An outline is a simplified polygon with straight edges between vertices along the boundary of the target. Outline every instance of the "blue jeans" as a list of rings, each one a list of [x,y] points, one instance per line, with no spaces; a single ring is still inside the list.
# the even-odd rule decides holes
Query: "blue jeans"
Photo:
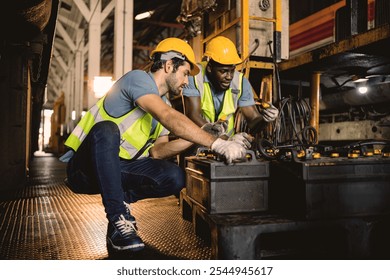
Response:
[[[142,158],[132,161],[119,158],[119,148],[121,139],[119,130],[116,124],[110,121],[103,121],[94,125],[67,166],[67,170],[68,182],[72,191],[77,193],[94,194],[100,193],[107,217],[110,220],[116,219],[120,214],[127,213],[123,201],[130,203],[146,198],[152,198],[163,197],[171,195],[178,195],[185,184],[185,179],[184,172],[176,164],[169,161],[150,158]]]

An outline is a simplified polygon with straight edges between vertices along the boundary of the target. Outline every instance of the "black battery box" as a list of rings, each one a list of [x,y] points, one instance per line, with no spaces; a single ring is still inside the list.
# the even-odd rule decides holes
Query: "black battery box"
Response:
[[[361,157],[355,159],[345,158],[326,158],[286,162],[271,162],[270,167],[270,210],[282,214],[302,216],[308,219],[337,218],[390,214],[390,159],[379,156]]]
[[[228,165],[211,154],[206,154],[198,153],[198,156],[185,157],[186,183],[186,192],[189,197],[204,208],[209,214],[226,213],[234,213],[264,211],[268,210],[268,191],[269,169],[269,162],[264,160],[257,159],[253,153],[249,153],[245,160],[233,163]]]

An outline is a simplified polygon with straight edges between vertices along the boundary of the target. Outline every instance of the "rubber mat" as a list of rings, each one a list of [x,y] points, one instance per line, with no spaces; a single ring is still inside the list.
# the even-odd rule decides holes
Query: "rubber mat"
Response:
[[[27,186],[14,192],[1,195],[0,204],[0,259],[26,260],[43,259],[57,260],[126,259],[211,259],[211,248],[193,232],[191,223],[182,219],[178,203],[178,199],[172,196],[158,199],[148,199],[132,204],[132,214],[136,217],[139,230],[139,234],[146,244],[146,249],[136,254],[108,254],[105,238],[106,238],[107,222],[102,204],[100,195],[87,195],[75,194],[69,190],[63,182],[65,175],[65,164],[60,162],[54,157],[35,157],[32,163]]]

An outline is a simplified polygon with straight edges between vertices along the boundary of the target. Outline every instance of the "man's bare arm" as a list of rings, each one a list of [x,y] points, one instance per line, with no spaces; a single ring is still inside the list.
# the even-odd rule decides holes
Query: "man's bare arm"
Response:
[[[201,127],[202,126],[208,122],[202,117],[201,108],[201,102],[200,97],[196,96],[192,96],[190,97],[184,96],[184,102],[185,114],[196,124]]]
[[[158,159],[166,159],[177,155],[187,149],[191,146],[193,145],[193,143],[183,139],[177,139],[172,141],[168,141],[168,136],[165,136],[158,138],[154,146],[149,150],[151,157]]]
[[[266,124],[263,117],[259,112],[255,106],[256,105],[251,105],[253,106],[240,107],[240,109],[251,131],[256,132],[260,131]]]
[[[149,113],[165,127],[174,134],[180,138],[184,139],[197,144],[207,147],[211,147],[212,144],[217,138],[204,131],[187,117],[183,114],[168,106],[159,96],[153,94],[149,94],[141,97],[136,100],[137,104],[144,110]]]

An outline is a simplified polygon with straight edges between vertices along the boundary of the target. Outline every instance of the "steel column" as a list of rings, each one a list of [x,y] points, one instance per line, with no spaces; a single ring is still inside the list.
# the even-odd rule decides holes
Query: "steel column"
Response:
[[[320,81],[321,73],[319,72],[315,72],[312,74],[311,87],[311,95],[310,100],[311,112],[310,125],[316,129],[318,134],[319,130],[319,108],[320,88]]]
[[[133,18],[134,0],[116,0],[115,9],[115,20],[114,27],[115,25],[114,38],[114,80],[118,79],[124,74],[132,69],[133,43]]]
[[[86,20],[89,21],[89,31],[88,54],[88,108],[93,106],[97,100],[94,96],[93,87],[93,83],[94,77],[100,75],[100,66],[101,44],[101,0],[90,0],[90,18]]]
[[[241,51],[241,57],[242,59],[246,59],[248,57],[249,53],[249,1],[247,0],[241,0]]]
[[[83,110],[83,103],[84,81],[84,55],[83,51],[84,45],[83,43],[76,51],[75,58],[75,82],[74,93],[75,91],[74,100],[74,109],[76,113],[76,120],[80,118],[81,118],[81,114]],[[77,37],[76,41],[79,42],[83,42],[84,32],[82,29],[78,29],[77,32]]]

